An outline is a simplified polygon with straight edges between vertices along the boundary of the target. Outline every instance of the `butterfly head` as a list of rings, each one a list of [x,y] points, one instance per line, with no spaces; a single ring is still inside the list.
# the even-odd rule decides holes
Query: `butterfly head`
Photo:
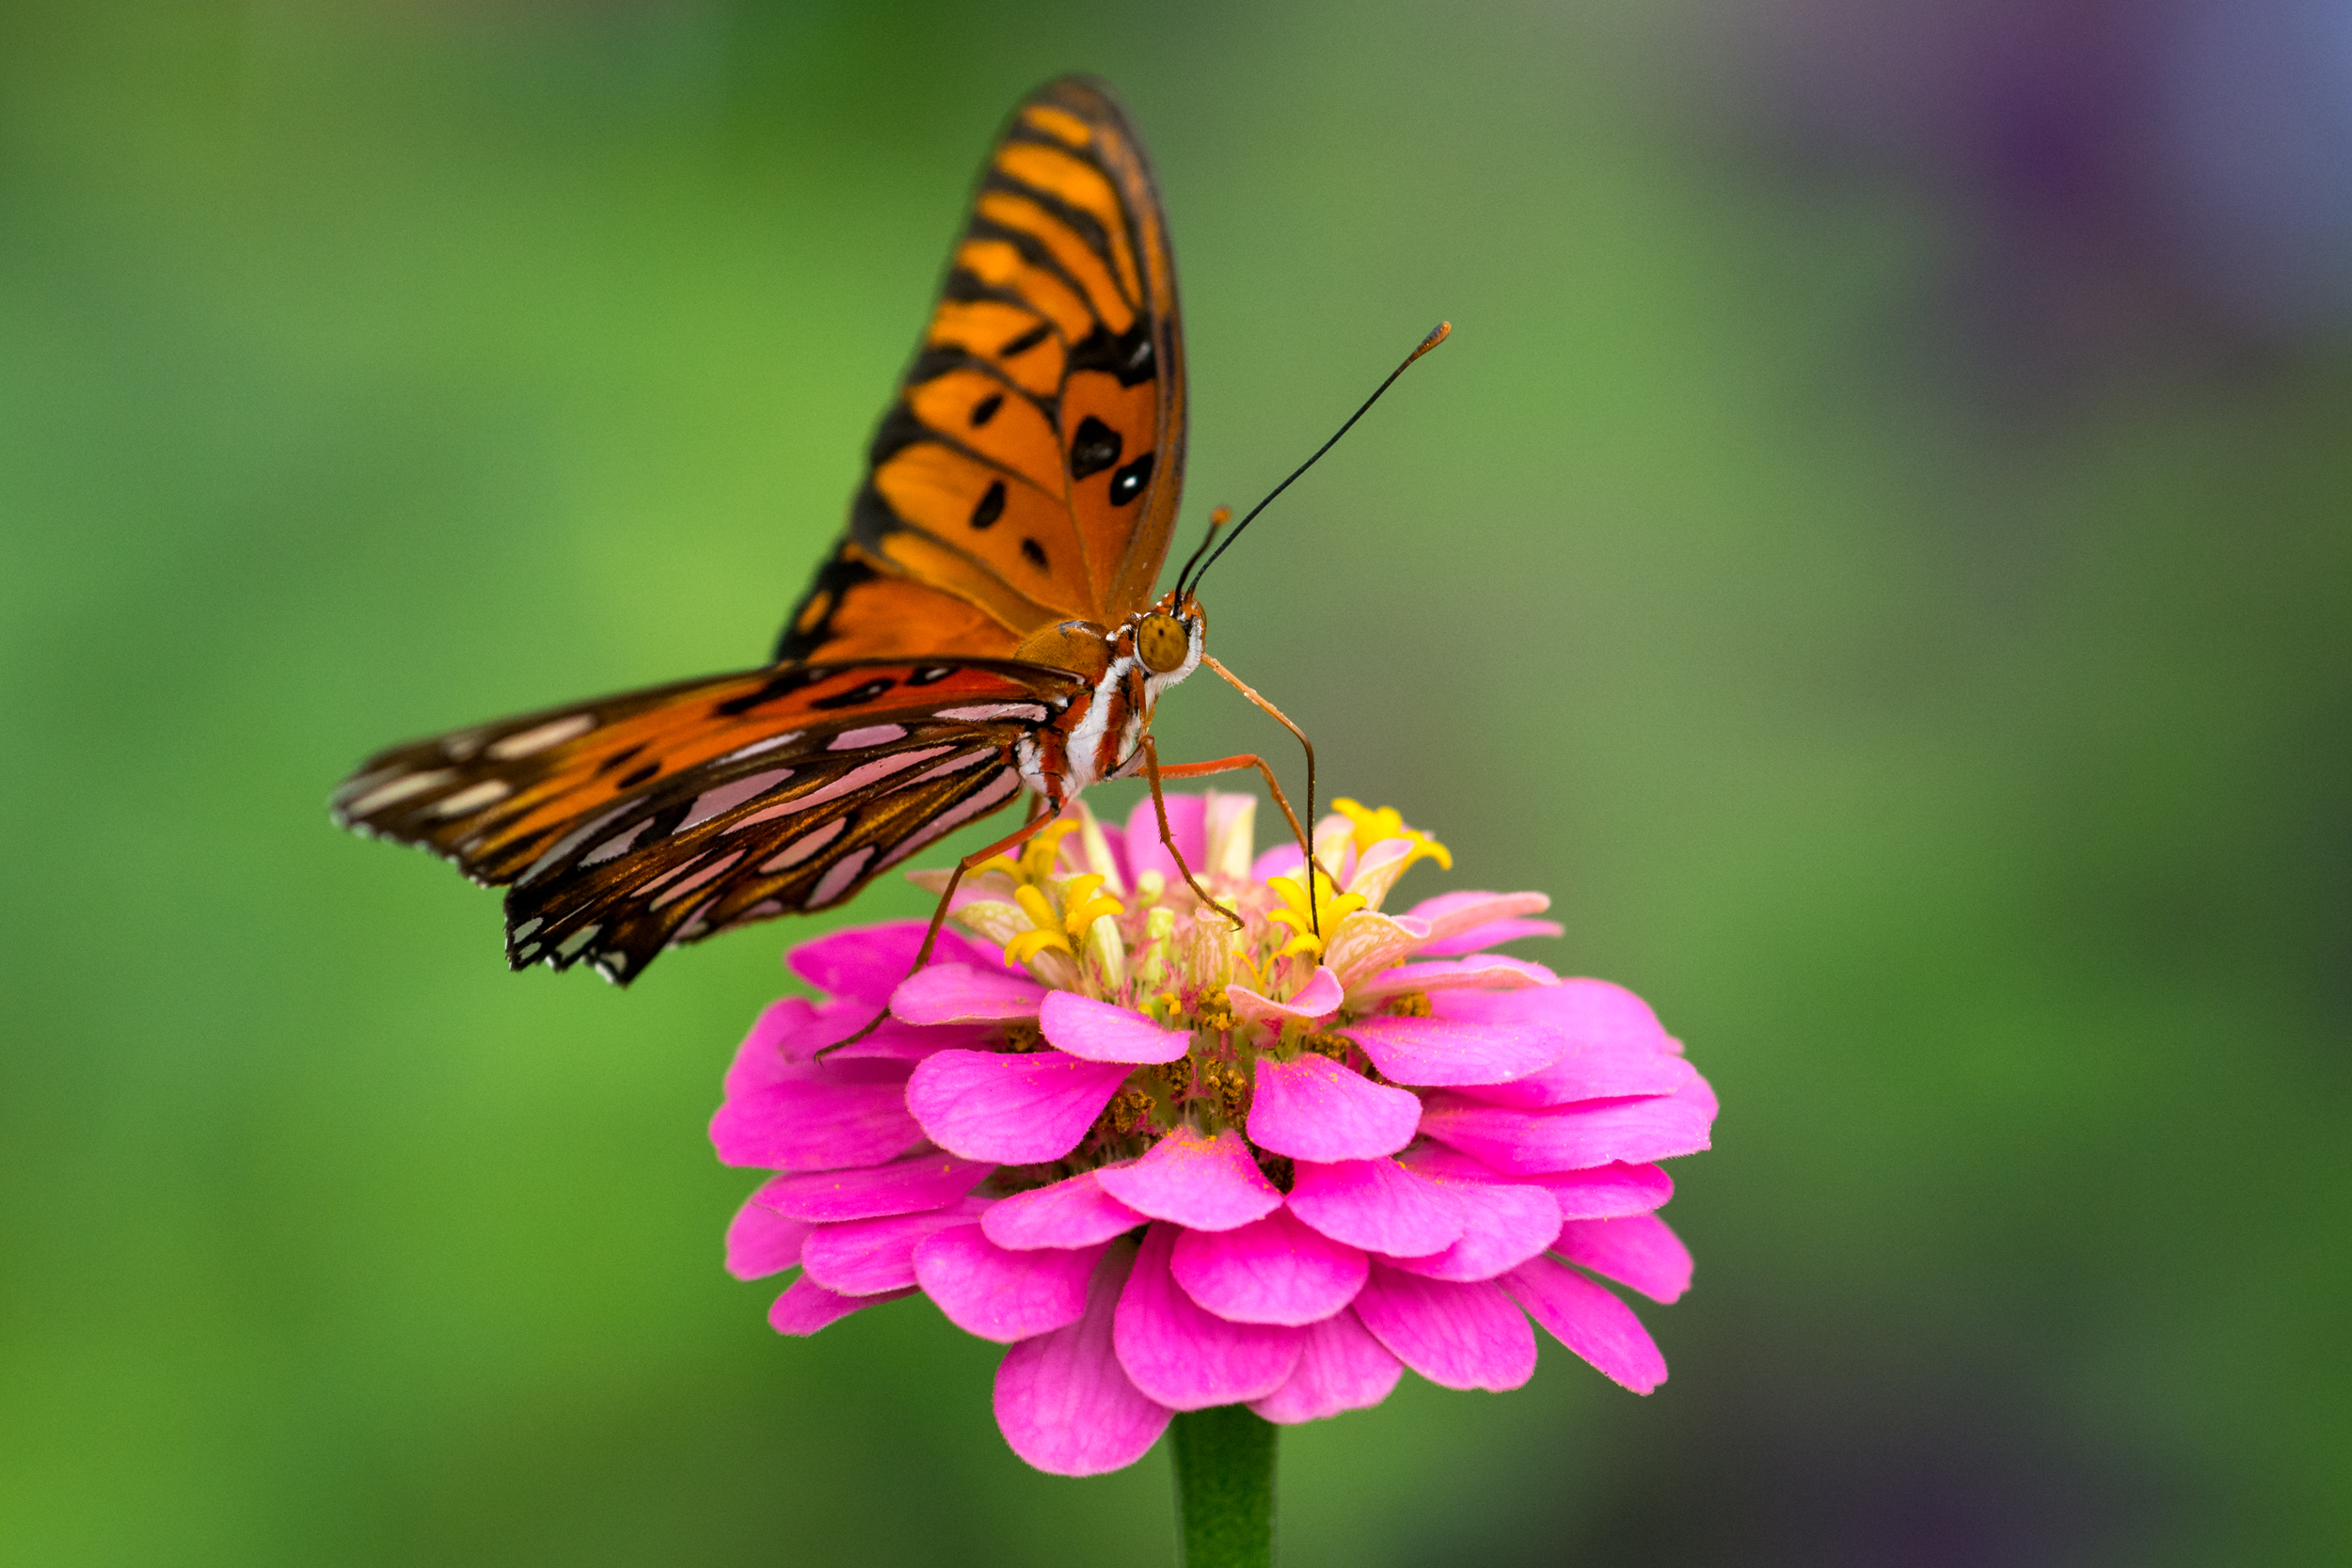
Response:
[[[1197,598],[1171,591],[1151,609],[1138,615],[1131,625],[1134,656],[1144,672],[1152,696],[1188,675],[1200,664],[1205,643],[1205,614]]]

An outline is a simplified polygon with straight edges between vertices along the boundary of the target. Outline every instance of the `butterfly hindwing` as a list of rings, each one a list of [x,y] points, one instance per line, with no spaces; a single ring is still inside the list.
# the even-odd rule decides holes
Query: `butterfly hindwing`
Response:
[[[777,652],[780,659],[1009,652],[1023,638],[1071,618],[1112,626],[1147,602],[1165,559],[1182,483],[1184,383],[1173,263],[1159,202],[1140,142],[1104,88],[1070,77],[1038,90],[1015,113],[993,149],[922,344],[875,438],[847,532],[789,619]]]
[[[1019,724],[920,721],[903,725],[904,738],[844,752],[783,750],[755,760],[778,765],[718,782],[691,773],[597,823],[594,833],[534,866],[508,891],[508,960],[516,969],[543,959],[560,970],[584,958],[615,982],[625,983],[662,950],[742,924],[834,906],[921,847],[1013,800],[1022,784],[1011,749]],[[788,768],[789,786],[768,783]]]
[[[339,791],[334,807],[343,826],[442,853],[482,882],[509,885],[509,955],[517,966],[543,958],[564,968],[583,957],[626,980],[664,946],[749,920],[832,905],[916,847],[1008,802],[1020,788],[1012,747],[1080,683],[1040,666],[993,661],[787,666],[678,685],[555,709],[391,750],[373,759]]]

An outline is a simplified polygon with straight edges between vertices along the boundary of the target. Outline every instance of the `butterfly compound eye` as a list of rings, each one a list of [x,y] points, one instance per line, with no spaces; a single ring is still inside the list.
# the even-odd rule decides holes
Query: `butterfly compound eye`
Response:
[[[1154,612],[1144,617],[1137,628],[1136,642],[1138,657],[1146,669],[1153,673],[1168,673],[1181,667],[1187,657],[1189,640],[1184,626],[1175,616]]]

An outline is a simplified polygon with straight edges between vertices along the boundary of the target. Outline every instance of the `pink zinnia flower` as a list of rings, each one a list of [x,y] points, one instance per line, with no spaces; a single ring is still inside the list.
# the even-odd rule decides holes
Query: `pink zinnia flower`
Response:
[[[1214,794],[1168,800],[1184,858],[1247,928],[1200,906],[1166,851],[1148,799],[1120,834],[1080,811],[967,883],[930,967],[908,978],[920,922],[839,931],[794,949],[789,966],[830,1000],[784,999],[764,1011],[737,1055],[711,1133],[724,1162],[782,1172],[754,1193],[728,1231],[728,1268],[744,1279],[802,1268],[770,1312],[778,1331],[805,1336],[851,1312],[921,1290],[961,1328],[1009,1346],[995,1381],[996,1418],[1014,1451],[1038,1469],[1074,1476],[1117,1469],[1141,1457],[1177,1412],[1243,1402],[1272,1422],[1299,1422],[1379,1403],[1407,1368],[1446,1387],[1505,1390],[1526,1383],[1537,1359],[1529,1317],[1615,1382],[1647,1393],[1667,1370],[1640,1321],[1595,1275],[1669,1303],[1689,1286],[1691,1256],[1656,1213],[1673,1189],[1657,1161],[1707,1148],[1716,1099],[1644,1003],[1621,988],[1481,950],[1523,935],[1559,935],[1542,894],[1447,893],[1393,916],[1380,907],[1406,867],[1446,851],[1388,813],[1353,806],[1317,827],[1317,855],[1341,882],[1319,881],[1313,927],[1295,844],[1251,861],[1252,800]],[[816,1060],[886,1003],[892,1019],[866,1040]]]

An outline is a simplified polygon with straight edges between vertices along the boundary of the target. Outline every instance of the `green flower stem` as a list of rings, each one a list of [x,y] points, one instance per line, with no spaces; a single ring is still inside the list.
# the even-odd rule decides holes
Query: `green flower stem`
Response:
[[[1184,1568],[1269,1568],[1273,1560],[1274,1479],[1278,1428],[1240,1404],[1176,1414],[1172,1424],[1173,1452]]]

